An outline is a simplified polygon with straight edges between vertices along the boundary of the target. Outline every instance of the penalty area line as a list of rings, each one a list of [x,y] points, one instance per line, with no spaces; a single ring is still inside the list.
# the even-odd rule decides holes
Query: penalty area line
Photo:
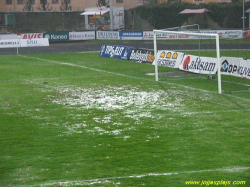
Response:
[[[181,172],[165,173],[152,173],[137,175],[122,176],[114,177],[100,178],[94,179],[80,180],[72,181],[58,182],[48,183],[37,185],[34,186],[38,186],[42,187],[44,186],[65,185],[89,185],[98,183],[99,184],[106,183],[110,182],[110,180],[129,179],[140,178],[149,177],[168,176],[175,175],[190,174],[194,173],[213,172],[243,172],[247,170],[250,170],[250,167],[238,167],[237,166],[233,167],[221,168],[204,170],[188,171]],[[31,185],[26,185],[26,187],[31,187]],[[18,186],[21,187],[25,187],[23,186]]]

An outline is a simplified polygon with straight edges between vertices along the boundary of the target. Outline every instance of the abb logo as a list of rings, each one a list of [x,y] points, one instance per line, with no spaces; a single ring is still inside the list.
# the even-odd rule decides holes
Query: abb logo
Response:
[[[43,38],[43,34],[41,33],[36,33],[34,34],[23,34],[23,37],[21,38],[26,39],[32,39]]]

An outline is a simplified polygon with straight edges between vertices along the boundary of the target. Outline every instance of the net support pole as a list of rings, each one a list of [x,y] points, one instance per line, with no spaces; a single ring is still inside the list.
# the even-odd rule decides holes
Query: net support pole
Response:
[[[113,15],[113,0],[111,0],[110,3],[110,30],[113,31],[114,29],[114,23],[112,22],[114,22],[113,18],[114,20]]]
[[[217,33],[216,38],[216,45],[217,61],[217,65],[218,71],[217,69],[218,79],[218,91],[220,95],[222,93],[221,78],[221,67],[220,52],[219,40],[219,36]]]
[[[154,39],[153,38],[154,42],[154,49],[155,63],[155,80],[158,81],[159,80],[158,75],[158,65],[157,50],[157,44],[156,37],[156,33],[157,32],[153,31]]]

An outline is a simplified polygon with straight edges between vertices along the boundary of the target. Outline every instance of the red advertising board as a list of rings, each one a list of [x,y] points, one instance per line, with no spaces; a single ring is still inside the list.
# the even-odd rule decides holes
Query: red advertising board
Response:
[[[250,30],[245,30],[244,34],[245,38],[246,39],[250,39]]]

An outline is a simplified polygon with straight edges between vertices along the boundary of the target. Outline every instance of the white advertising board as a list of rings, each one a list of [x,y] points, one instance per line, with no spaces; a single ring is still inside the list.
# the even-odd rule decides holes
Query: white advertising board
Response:
[[[41,38],[37,39],[16,39],[4,40],[0,40],[0,48],[7,48],[24,47],[34,47],[45,46],[49,46],[49,42],[47,38]]]
[[[197,37],[196,36],[184,35],[173,34],[163,33],[157,33],[156,36],[157,39],[160,40],[164,40],[179,39],[197,39]],[[143,34],[143,40],[153,40],[154,34],[153,36],[153,31],[144,31]]]
[[[201,30],[197,31],[186,31],[184,32],[196,33],[213,34],[217,34],[223,39],[231,39],[229,38],[237,39],[241,39],[243,38],[243,34],[242,30]],[[156,38],[159,40],[163,40],[180,39],[209,39],[211,38],[207,36],[202,38],[198,36],[183,35],[173,34],[161,33],[157,33]],[[153,40],[153,31],[144,31],[143,34],[143,40]]]
[[[243,77],[249,79],[250,79],[250,60],[241,58],[231,57],[221,57],[221,74],[230,75],[239,77]]]
[[[243,34],[242,30],[202,30],[198,31],[192,31],[193,33],[197,33],[212,34],[218,34],[220,38],[225,39],[241,39],[243,38]]]
[[[37,39],[23,39],[19,40],[21,41],[21,47],[34,47],[45,46],[49,46],[49,43],[48,38],[41,38]]]
[[[119,32],[117,31],[97,31],[97,35],[96,38],[99,39],[120,39],[119,34]]]
[[[179,68],[179,67],[181,64],[182,60],[184,56],[184,53],[171,51],[163,50],[159,50],[157,54],[157,60],[158,58],[157,62],[158,66],[165,66],[175,68]],[[155,63],[155,59],[153,63],[154,65]]]
[[[0,48],[11,48],[20,47],[20,41],[16,39],[10,39],[8,40],[0,40]]]
[[[179,67],[180,71],[181,70],[187,71],[199,74],[216,74],[217,70],[217,62],[216,64],[217,59],[216,58],[206,57],[202,57],[191,55],[184,55],[184,58],[183,58],[181,63]]]
[[[95,31],[88,31],[84,32],[69,32],[69,40],[90,40],[95,39]]]

